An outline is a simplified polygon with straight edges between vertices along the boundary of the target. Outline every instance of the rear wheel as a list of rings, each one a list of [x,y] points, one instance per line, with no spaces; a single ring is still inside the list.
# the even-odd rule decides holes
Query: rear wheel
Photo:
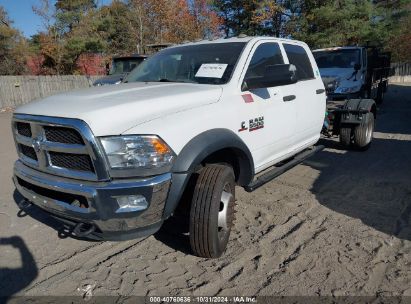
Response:
[[[190,214],[190,244],[193,251],[197,256],[208,258],[215,258],[220,257],[226,248],[234,219],[235,195],[235,179],[233,169],[229,166],[217,164],[209,164],[202,169],[196,183],[192,199]]]
[[[342,127],[340,130],[340,134],[339,139],[340,137],[340,142],[344,147],[348,147],[351,145],[352,137],[352,128],[350,127]]]
[[[368,112],[370,113],[365,114],[363,120],[361,124],[355,127],[354,132],[354,143],[356,147],[362,149],[366,149],[370,146],[373,136],[374,129],[375,125],[374,115],[372,112]]]

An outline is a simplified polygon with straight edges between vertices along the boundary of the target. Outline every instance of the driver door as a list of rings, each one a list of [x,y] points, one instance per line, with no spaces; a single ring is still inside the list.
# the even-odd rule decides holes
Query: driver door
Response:
[[[241,120],[246,122],[245,127],[249,128],[239,134],[249,147],[254,147],[252,152],[257,172],[266,168],[285,156],[291,148],[296,126],[296,103],[290,100],[290,86],[277,86],[251,90],[246,90],[242,89],[241,95],[248,100],[241,106]],[[254,46],[254,52],[249,60],[245,74],[242,82],[254,77],[260,77],[264,75],[267,66],[279,64],[284,64],[283,54],[278,43],[263,41]]]

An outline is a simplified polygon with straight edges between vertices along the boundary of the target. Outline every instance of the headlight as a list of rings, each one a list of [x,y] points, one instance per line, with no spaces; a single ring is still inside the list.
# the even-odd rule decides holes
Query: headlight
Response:
[[[123,171],[126,169],[133,172],[135,176],[140,175],[153,175],[163,173],[171,169],[172,164],[175,157],[174,153],[163,140],[156,136],[143,136],[132,135],[128,136],[121,136],[105,137],[99,138],[103,147],[108,160],[108,162],[112,170],[119,170]]]

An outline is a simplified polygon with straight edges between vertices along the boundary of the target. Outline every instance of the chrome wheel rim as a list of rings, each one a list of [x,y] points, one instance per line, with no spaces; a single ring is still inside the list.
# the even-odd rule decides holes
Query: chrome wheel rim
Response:
[[[371,142],[372,136],[373,134],[374,124],[372,120],[371,119],[368,123],[366,133],[366,138],[367,144]]]
[[[218,233],[221,239],[224,235],[229,229],[228,225],[229,219],[230,213],[229,215],[229,210],[230,204],[233,199],[233,195],[229,184],[226,184],[223,190],[220,198],[220,202],[218,216]]]

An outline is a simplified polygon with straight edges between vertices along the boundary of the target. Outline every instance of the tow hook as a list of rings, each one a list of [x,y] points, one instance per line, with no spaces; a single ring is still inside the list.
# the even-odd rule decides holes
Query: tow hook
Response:
[[[21,217],[25,217],[27,214],[27,209],[29,209],[33,204],[28,200],[24,198],[25,199],[19,200],[21,201],[17,204],[20,210],[18,211],[17,216],[21,218]]]
[[[86,223],[79,223],[74,227],[73,232],[74,234],[79,237],[85,237],[89,235],[94,232],[96,228],[95,225]]]
[[[18,207],[22,210],[24,210],[32,206],[32,203],[26,199],[22,199],[18,204]]]

